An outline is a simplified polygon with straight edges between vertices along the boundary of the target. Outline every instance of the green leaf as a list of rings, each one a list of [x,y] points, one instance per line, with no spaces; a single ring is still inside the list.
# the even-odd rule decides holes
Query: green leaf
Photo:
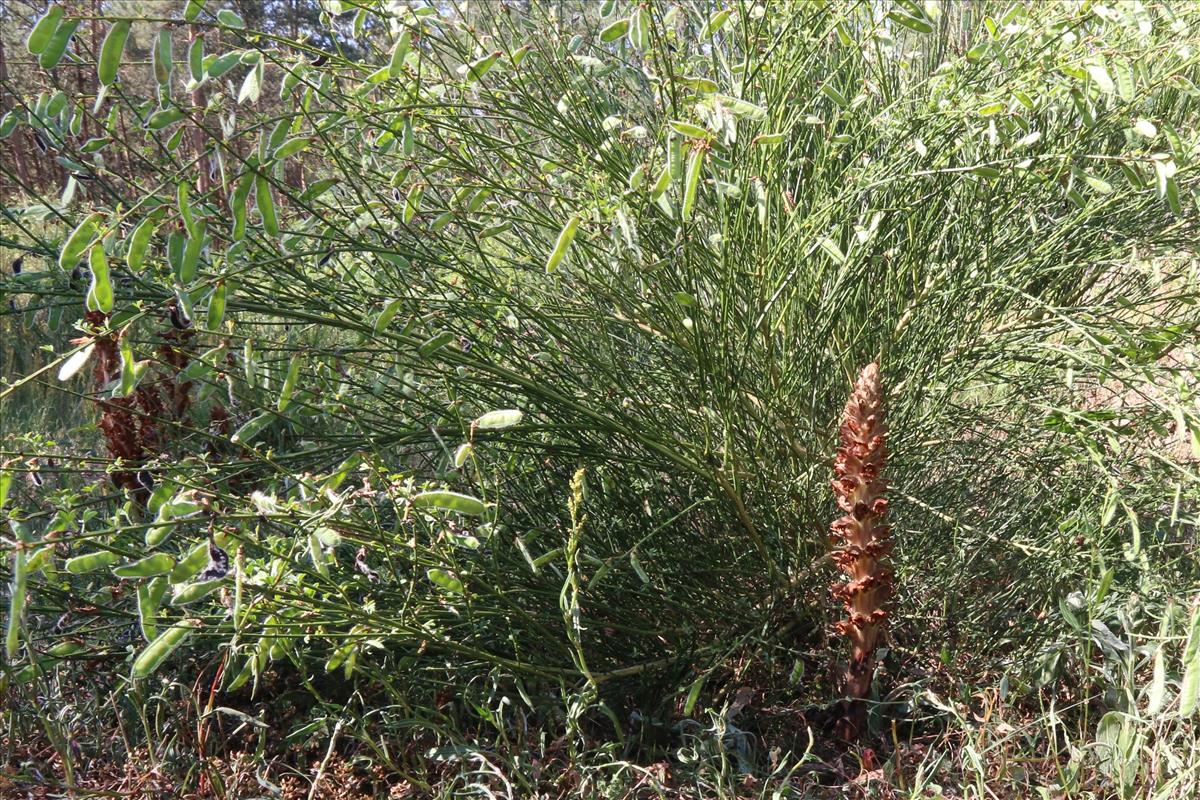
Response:
[[[183,14],[184,20],[188,22],[194,22],[199,16],[207,0],[187,0]]]
[[[1196,602],[1190,618],[1188,639],[1183,655],[1182,664],[1184,671],[1180,692],[1180,716],[1189,717],[1197,707],[1197,703],[1200,698],[1200,602]]]
[[[731,9],[723,9],[714,13],[702,28],[699,35],[700,40],[704,40],[710,38],[722,30],[727,23],[731,14]]]
[[[230,28],[241,29],[245,28],[245,23],[241,17],[230,9],[221,9],[217,14],[217,20],[220,24]]]
[[[404,30],[399,35],[392,51],[388,69],[389,78],[397,78],[403,76],[403,67],[411,45],[411,35],[408,30]]]
[[[847,257],[835,241],[828,237],[824,237],[818,243],[819,247],[825,252],[838,264],[846,263]]]
[[[299,137],[284,141],[274,152],[273,157],[278,160],[281,161],[307,148],[310,143],[309,137]]]
[[[1083,173],[1083,178],[1088,185],[1100,194],[1111,194],[1114,190],[1111,184],[1097,177]]]
[[[546,263],[546,273],[554,273],[564,259],[575,236],[582,218],[577,215],[571,217],[560,231],[554,247],[549,256]]]
[[[97,72],[100,83],[106,86],[114,83],[118,75],[119,69],[125,46],[131,30],[131,23],[126,20],[119,20],[113,24],[103,42],[97,64]]]
[[[193,633],[200,623],[196,620],[182,620],[164,632],[139,653],[133,664],[132,674],[135,679],[143,679],[153,674],[172,653]]]
[[[1165,182],[1165,198],[1171,211],[1177,215],[1182,215],[1183,211],[1180,199],[1178,185],[1174,177],[1168,177]]]
[[[692,684],[687,695],[683,709],[683,715],[686,717],[691,715],[695,707],[701,691],[708,676],[708,673],[704,673]]]
[[[461,581],[451,575],[445,570],[437,568],[432,568],[427,571],[427,576],[431,581],[447,591],[461,595],[464,591],[464,587]]]
[[[261,92],[264,69],[263,62],[260,60],[246,75],[244,79],[238,95],[237,102],[239,104],[248,102],[252,104],[258,101]]]
[[[411,503],[414,508],[434,508],[474,516],[480,516],[486,514],[487,506],[477,498],[464,494],[446,490],[432,490],[419,493],[411,498]]]

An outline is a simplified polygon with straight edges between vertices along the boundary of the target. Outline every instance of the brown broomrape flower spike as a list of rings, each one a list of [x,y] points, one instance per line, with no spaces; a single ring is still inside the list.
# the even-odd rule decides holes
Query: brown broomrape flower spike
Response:
[[[863,699],[869,695],[876,651],[886,626],[888,614],[882,607],[892,592],[892,573],[885,562],[891,549],[890,528],[885,521],[888,508],[882,474],[886,459],[884,414],[878,363],[871,363],[863,369],[843,412],[839,447],[834,463],[835,477],[832,486],[838,506],[847,513],[832,524],[833,560],[849,579],[832,587],[833,596],[844,603],[849,618],[837,623],[836,630],[849,638],[851,645],[850,659],[845,675],[846,712],[839,726],[839,733],[848,740],[856,738],[864,730],[866,714]]]

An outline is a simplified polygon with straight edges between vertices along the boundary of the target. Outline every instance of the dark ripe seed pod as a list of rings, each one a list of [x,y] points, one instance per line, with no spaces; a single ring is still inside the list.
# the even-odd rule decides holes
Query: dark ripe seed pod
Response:
[[[197,581],[201,582],[225,577],[229,571],[229,560],[227,554],[218,547],[212,544],[210,551],[210,562],[206,567],[197,577]],[[214,558],[213,550],[215,550],[216,558]]]
[[[143,469],[138,471],[136,475],[137,480],[140,486],[149,492],[153,492],[155,488],[155,482],[152,474],[147,470]]]
[[[366,562],[366,549],[364,545],[356,552],[355,566],[358,571],[367,577],[368,581],[372,583],[377,583],[380,579],[378,575]]]
[[[172,304],[169,308],[169,318],[173,327],[178,330],[185,330],[191,327],[192,321],[178,304]]]
[[[18,257],[12,261],[11,268],[12,274],[16,275],[21,274],[23,266],[23,257]]]
[[[48,152],[49,148],[49,144],[43,135],[38,131],[34,129],[33,134],[36,145],[43,154]]]
[[[328,57],[326,53],[321,53],[311,62],[312,66],[319,67],[324,65],[328,61]]]

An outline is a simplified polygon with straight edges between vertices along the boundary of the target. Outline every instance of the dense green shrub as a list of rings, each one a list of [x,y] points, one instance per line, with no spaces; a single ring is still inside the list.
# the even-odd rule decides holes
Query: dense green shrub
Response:
[[[861,365],[879,358],[888,393],[897,598],[885,691],[931,667],[1010,670],[1009,685],[1034,693],[1067,662],[1045,646],[1069,628],[1063,599],[1098,573],[1128,589],[1169,573],[1195,585],[1178,533],[1195,510],[1195,271],[1196,13],[1185,6],[798,3],[486,5],[457,10],[392,3],[327,2],[330,44],[253,30],[221,3],[189,1],[158,20],[107,18],[56,57],[52,44],[73,21],[52,21],[35,76],[18,86],[0,133],[37,138],[66,176],[53,190],[9,179],[1,241],[24,260],[21,275],[4,277],[7,334],[55,345],[40,364],[7,375],[6,409],[47,384],[74,397],[95,425],[5,442],[6,478],[14,478],[6,506],[22,580],[6,662],[9,685],[35,687],[88,658],[130,663],[136,687],[155,671],[217,668],[231,699],[296,678],[331,707],[357,690],[378,724],[414,724],[436,733],[451,713],[422,712],[448,691],[466,713],[491,718],[480,696],[511,698],[580,730],[624,728],[631,707],[667,719],[720,692],[732,655],[811,677],[792,690],[798,702],[835,699],[819,665],[842,654],[825,640],[830,617],[827,527],[837,513],[829,490],[839,411]],[[148,64],[117,46],[126,27]]]

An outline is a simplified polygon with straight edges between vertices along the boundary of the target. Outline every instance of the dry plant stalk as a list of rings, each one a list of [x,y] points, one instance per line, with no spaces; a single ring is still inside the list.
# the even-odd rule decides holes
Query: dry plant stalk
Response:
[[[888,503],[884,495],[886,488],[882,475],[886,459],[886,432],[878,363],[871,363],[864,368],[844,409],[840,431],[840,444],[835,460],[835,479],[832,486],[839,507],[847,513],[832,524],[833,560],[849,579],[832,587],[833,596],[844,603],[848,618],[837,623],[836,630],[851,641],[851,653],[844,679],[847,705],[838,729],[843,738],[854,739],[864,730],[866,717],[864,700],[870,693],[876,651],[887,623],[888,613],[882,608],[892,591],[892,572],[885,562],[892,545],[886,519]]]

